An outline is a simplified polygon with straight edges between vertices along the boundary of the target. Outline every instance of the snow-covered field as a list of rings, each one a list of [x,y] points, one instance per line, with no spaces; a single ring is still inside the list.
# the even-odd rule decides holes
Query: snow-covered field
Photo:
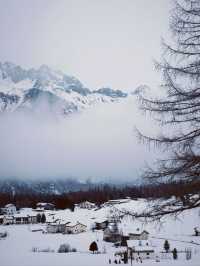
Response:
[[[110,215],[110,207],[105,207],[98,210],[88,210],[76,208],[74,212],[68,210],[56,211],[46,211],[46,217],[50,219],[50,213],[65,220],[78,221],[86,224],[88,228],[87,232],[74,235],[52,234],[44,234],[40,231],[32,233],[32,229],[45,229],[45,225],[38,224],[34,225],[0,225],[0,232],[8,231],[8,238],[0,240],[0,265],[3,266],[100,266],[109,265],[109,258],[114,266],[114,253],[125,248],[123,247],[115,248],[112,243],[103,242],[103,231],[96,231],[92,232],[90,229],[95,220],[102,220]],[[187,261],[185,257],[185,253],[178,253],[178,260],[168,259],[163,259],[159,262],[152,260],[144,260],[143,265],[151,266],[154,265],[168,265],[185,266],[183,265],[200,266],[200,237],[193,236],[194,232],[194,227],[200,224],[199,210],[195,209],[187,212],[180,216],[178,220],[167,218],[163,224],[144,224],[139,221],[133,220],[130,218],[124,218],[118,227],[124,232],[130,232],[139,227],[150,231],[150,241],[154,247],[157,256],[163,249],[164,239],[168,239],[171,249],[175,248],[179,251],[183,251],[187,248],[191,248],[192,252],[192,259]],[[114,206],[118,208],[131,208],[135,210],[145,205],[142,201],[132,201]],[[70,246],[77,249],[77,253],[58,253],[57,251],[60,245],[65,243],[70,244]],[[93,254],[89,252],[89,246],[92,241],[96,241],[101,254]],[[48,248],[55,252],[31,252],[34,247],[39,248],[40,250]],[[133,265],[137,264],[134,260]]]

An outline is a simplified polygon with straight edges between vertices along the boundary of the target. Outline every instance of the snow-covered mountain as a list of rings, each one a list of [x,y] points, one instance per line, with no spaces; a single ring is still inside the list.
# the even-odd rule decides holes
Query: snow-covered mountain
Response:
[[[38,69],[30,69],[26,70],[19,66],[9,62],[0,63],[0,112],[11,112],[23,110],[36,111],[42,106],[49,109],[54,112],[64,114],[69,114],[78,111],[80,111],[88,107],[98,103],[107,103],[114,102],[127,97],[127,94],[119,90],[115,90],[108,88],[101,88],[93,91],[87,88],[76,78],[65,74],[60,71],[53,70],[44,64]]]

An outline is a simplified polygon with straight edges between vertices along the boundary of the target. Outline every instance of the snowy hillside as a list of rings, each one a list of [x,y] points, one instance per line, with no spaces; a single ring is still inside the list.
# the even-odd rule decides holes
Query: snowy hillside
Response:
[[[109,265],[109,258],[114,266],[115,254],[125,251],[127,247],[114,247],[113,243],[103,241],[103,230],[90,230],[95,221],[100,222],[112,216],[113,206],[106,205],[99,209],[94,209],[90,210],[77,207],[74,212],[67,210],[45,211],[47,222],[58,219],[62,221],[74,223],[78,221],[88,226],[86,232],[75,234],[49,233],[45,234],[38,230],[46,230],[46,224],[26,225],[0,225],[0,232],[8,231],[8,238],[0,240],[0,253],[2,265],[7,266],[31,266],[36,265],[41,266],[52,265],[65,266],[63,265],[76,266],[100,266]],[[167,217],[163,223],[155,224],[156,223],[146,224],[139,220],[136,220],[126,217],[121,220],[118,226],[124,237],[128,233],[134,233],[137,228],[149,231],[149,236],[148,243],[155,251],[155,253],[160,259],[156,262],[155,258],[143,260],[143,264],[148,266],[157,265],[174,265],[179,266],[188,265],[195,266],[199,265],[200,253],[200,236],[194,236],[194,227],[199,225],[200,220],[199,213],[199,209],[187,211],[175,220],[173,218]],[[119,200],[114,206],[118,209],[130,209],[136,211],[140,211],[147,206],[146,200],[125,200]],[[178,260],[173,260],[172,255],[162,256],[164,239],[169,241],[171,250],[175,247],[178,251]],[[70,244],[70,246],[76,248],[77,252],[73,253],[58,253],[57,251],[60,245],[65,243]],[[99,249],[99,254],[93,254],[88,250],[89,246],[92,241],[96,241]],[[28,209],[24,209],[20,211],[22,216],[27,214],[32,215],[35,211]],[[192,250],[192,258],[186,261],[185,253],[185,249]],[[38,248],[42,252],[33,252],[33,248]],[[133,260],[133,265],[138,263]],[[132,265],[129,259],[128,265]]]
[[[24,110],[37,110],[40,106],[44,106],[56,113],[67,114],[82,110],[98,103],[107,103],[114,102],[127,97],[127,94],[119,90],[113,90],[109,88],[103,88],[92,91],[84,86],[79,80],[74,77],[66,75],[60,71],[51,70],[47,65],[43,65],[38,69],[32,69],[26,70],[21,67],[9,62],[0,63],[0,113],[5,111],[10,112]]]

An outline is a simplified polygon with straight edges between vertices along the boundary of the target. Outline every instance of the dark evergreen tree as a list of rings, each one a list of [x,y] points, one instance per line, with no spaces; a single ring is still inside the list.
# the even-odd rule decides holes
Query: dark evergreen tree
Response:
[[[124,252],[124,257],[123,261],[124,259],[124,264],[127,264],[128,262],[128,253],[126,252]]]
[[[170,248],[170,244],[169,244],[168,240],[165,240],[164,244],[164,248],[167,253],[168,253]]]
[[[178,257],[177,250],[175,247],[172,252],[173,254],[173,259],[175,259],[175,261]]]
[[[74,212],[75,206],[76,205],[72,202],[71,201],[69,208],[72,212]]]
[[[91,243],[89,249],[91,251],[94,253],[96,251],[98,251],[98,247],[96,242],[95,241]]]
[[[194,228],[195,234],[195,236],[199,236],[200,234],[198,227],[196,227]]]
[[[41,223],[41,214],[39,212],[36,217],[37,219],[37,223]]]
[[[41,215],[41,223],[45,223],[46,221],[46,217],[44,213]]]

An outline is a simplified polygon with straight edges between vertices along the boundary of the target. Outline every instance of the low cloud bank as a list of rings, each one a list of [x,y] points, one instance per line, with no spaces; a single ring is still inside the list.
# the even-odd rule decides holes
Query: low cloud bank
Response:
[[[151,163],[154,157],[153,153],[150,152],[146,146],[139,144],[134,131],[135,126],[141,128],[148,133],[153,131],[152,124],[149,119],[142,116],[138,111],[132,96],[129,98],[120,103],[102,104],[79,113],[66,117],[56,117],[49,112],[42,111],[36,114],[26,113],[4,114],[0,116],[0,177],[43,178],[47,178],[76,177],[81,179],[85,179],[89,178],[99,180],[107,180],[111,178],[115,180],[133,180],[138,178],[141,170],[144,166],[146,162]]]

